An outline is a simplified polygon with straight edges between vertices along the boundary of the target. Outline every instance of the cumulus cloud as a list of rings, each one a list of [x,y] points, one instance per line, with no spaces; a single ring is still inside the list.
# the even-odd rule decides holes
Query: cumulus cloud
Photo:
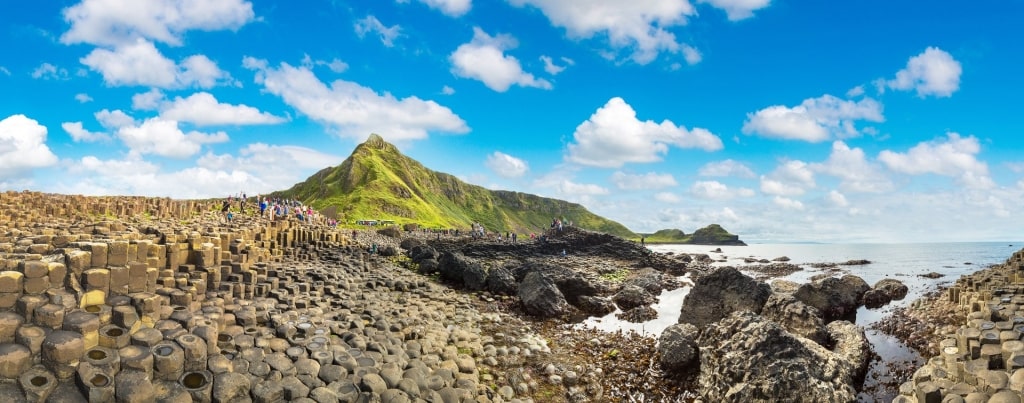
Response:
[[[242,189],[251,194],[264,193],[288,187],[320,169],[339,164],[344,158],[304,147],[273,145],[257,143],[245,146],[235,154],[216,154],[209,152],[198,158],[195,166],[173,171],[163,171],[160,166],[146,161],[138,153],[129,153],[122,159],[103,160],[94,156],[87,156],[66,164],[68,182],[57,184],[57,192],[93,195],[116,194],[139,194],[180,198],[204,198],[219,197]],[[279,169],[285,165],[290,169]]]
[[[515,178],[522,177],[529,169],[528,164],[523,160],[501,152],[495,151],[487,157],[485,165],[495,173],[505,178]]]
[[[30,76],[36,79],[53,80],[66,80],[70,78],[68,71],[63,68],[59,68],[51,63],[43,63],[35,69],[34,69]]]
[[[453,88],[447,85],[446,85],[442,87],[441,93],[444,95],[451,95],[455,94],[456,90]]]
[[[701,3],[706,3],[725,11],[730,21],[737,21],[752,17],[755,11],[769,6],[771,0],[697,0]]]
[[[92,102],[93,98],[87,94],[85,93],[79,93],[74,96],[74,99],[80,103],[85,103]]]
[[[325,66],[333,72],[336,73],[342,73],[348,69],[348,64],[338,58],[334,58],[330,61],[322,60],[314,60],[309,54],[305,54],[301,62],[301,66],[311,69],[316,66]]]
[[[431,8],[439,11],[446,15],[453,17],[459,17],[467,13],[471,8],[472,4],[471,0],[417,0]],[[396,0],[400,3],[405,3],[410,0]]]
[[[699,62],[699,53],[689,45],[679,42],[670,29],[685,24],[688,17],[696,14],[696,10],[688,0],[641,0],[625,2],[616,0],[597,0],[584,2],[557,0],[509,0],[510,4],[521,7],[529,5],[539,9],[546,15],[553,25],[565,28],[569,37],[577,39],[586,39],[598,37],[607,39],[610,49],[604,53],[613,59],[620,53],[627,53],[630,59],[639,64],[647,64],[654,60],[663,52],[682,55],[689,64]]]
[[[243,0],[159,0],[143,1],[121,0],[85,0],[63,10],[64,20],[70,24],[70,29],[61,36],[60,41],[66,44],[87,43],[97,45],[117,46],[131,43],[140,38],[180,47],[182,35],[189,30],[213,31],[226,29],[236,30],[255,18],[251,3]]]
[[[91,132],[85,129],[84,128],[82,122],[64,122],[61,126],[63,130],[69,134],[74,142],[95,142],[108,140],[111,138],[108,134],[101,132]]]
[[[892,183],[876,164],[872,164],[866,159],[864,151],[859,148],[851,148],[842,141],[834,141],[831,153],[826,162],[810,165],[814,171],[837,177],[841,180],[841,188],[848,191],[857,192],[870,192],[877,193],[891,190]]]
[[[789,160],[782,163],[770,174],[761,176],[760,187],[762,192],[769,195],[782,196],[798,196],[804,194],[807,189],[815,187],[816,185],[813,172],[808,164],[804,162],[796,160]]]
[[[478,80],[484,83],[487,87],[499,92],[505,92],[513,85],[546,89],[552,89],[551,83],[543,79],[539,79],[523,70],[518,59],[513,56],[507,55],[503,52],[515,48],[517,44],[514,38],[506,34],[501,34],[492,37],[476,26],[471,42],[460,45],[449,57],[452,67],[452,71],[456,76]]]
[[[671,174],[665,173],[663,174],[651,172],[644,174],[630,174],[620,171],[613,173],[610,179],[613,184],[619,189],[626,190],[639,190],[660,189],[677,186],[678,185],[675,179]]]
[[[549,56],[543,55],[539,58],[544,64],[544,69],[548,74],[552,75],[556,75],[564,71],[567,67],[576,64],[573,60],[566,57],[562,57],[561,61],[564,65],[559,65]]]
[[[189,157],[199,152],[202,145],[227,142],[229,138],[225,132],[205,133],[194,131],[186,133],[179,128],[177,121],[163,119],[158,117],[145,120],[142,124],[122,127],[116,132],[116,136],[134,153],[141,154],[151,154],[165,157],[181,159]]]
[[[849,205],[849,204],[845,196],[841,193],[835,190],[831,190],[827,195],[827,199],[832,206],[841,207],[845,207]]]
[[[899,90],[913,90],[921,97],[929,96],[942,97],[949,97],[959,89],[962,70],[961,64],[948,53],[936,47],[928,47],[924,52],[909,59],[906,67],[897,72],[894,79],[886,81],[888,88]]]
[[[731,159],[707,163],[698,170],[699,176],[712,177],[725,177],[732,176],[742,178],[755,178],[756,175],[749,167],[742,163]]]
[[[41,125],[35,120],[20,114],[15,114],[0,121],[0,180],[7,180],[21,177],[35,168],[41,168],[55,165],[59,160],[46,144],[47,134],[47,128]]]
[[[463,120],[449,109],[433,101],[423,100],[414,96],[399,99],[387,92],[380,94],[371,89],[349,81],[337,80],[328,85],[321,82],[308,67],[294,67],[284,62],[277,68],[268,67],[266,61],[247,57],[242,64],[248,68],[256,70],[256,82],[264,86],[267,92],[279,96],[289,105],[313,119],[337,130],[344,137],[363,138],[370,133],[378,133],[394,140],[426,138],[429,132],[465,133],[470,129]]]
[[[360,38],[364,38],[368,34],[373,34],[377,35],[383,44],[387,47],[394,47],[394,41],[400,34],[401,29],[399,25],[394,25],[389,27],[385,25],[373,15],[369,15],[359,20],[354,25],[355,31]]]
[[[230,75],[226,72],[219,69],[213,61],[202,55],[194,55],[184,59],[180,65],[162,55],[152,42],[140,39],[133,43],[125,44],[114,49],[96,48],[79,61],[93,70],[100,73],[108,86],[145,86],[168,89],[195,86],[202,88],[209,88],[223,82],[231,82]]]
[[[111,111],[106,109],[100,111],[95,113],[94,115],[98,122],[108,130],[114,130],[129,126],[135,125],[135,119],[120,110]]]
[[[276,124],[286,122],[284,118],[278,117],[243,104],[235,105],[219,102],[212,94],[205,92],[198,92],[186,98],[177,97],[172,101],[163,104],[160,108],[160,116],[166,119],[192,123],[198,126],[221,125],[247,125]]]
[[[690,187],[690,194],[697,198],[715,200],[726,200],[741,197],[751,197],[756,194],[752,189],[744,188],[733,189],[722,183],[717,181],[697,181]]]
[[[962,137],[957,133],[947,133],[947,139],[920,143],[904,153],[887,150],[880,152],[878,159],[890,169],[896,172],[912,175],[933,174],[956,178],[964,185],[973,188],[989,188],[995,185],[990,177],[987,164],[977,159],[977,155],[981,149],[979,141],[975,136]]]
[[[583,165],[602,167],[620,167],[626,163],[647,163],[660,161],[671,145],[680,148],[699,148],[709,152],[723,149],[722,140],[704,128],[695,128],[691,130],[667,120],[657,123],[651,120],[641,121],[637,119],[635,110],[621,98],[616,97],[611,99],[588,119],[579,125],[574,132],[574,142],[569,144],[566,160]]]
[[[158,89],[154,88],[144,93],[139,93],[132,96],[132,105],[133,109],[142,110],[153,110],[157,109],[164,98],[164,94]]]
[[[859,136],[862,132],[855,127],[856,121],[884,122],[881,103],[871,98],[865,98],[858,101],[844,100],[827,94],[821,97],[804,100],[800,105],[793,107],[774,105],[749,114],[742,128],[744,134],[754,134],[769,138],[818,142],[829,140],[834,137],[842,138]]]

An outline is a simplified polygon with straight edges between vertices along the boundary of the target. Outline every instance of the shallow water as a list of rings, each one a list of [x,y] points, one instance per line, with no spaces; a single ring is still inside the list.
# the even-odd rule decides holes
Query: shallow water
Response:
[[[717,266],[731,265],[743,270],[744,258],[771,259],[784,256],[790,258],[788,263],[800,265],[804,270],[777,278],[806,284],[812,276],[828,271],[809,267],[813,263],[840,263],[852,260],[869,260],[871,264],[852,266],[838,266],[842,270],[837,276],[847,273],[859,276],[871,285],[884,278],[895,278],[907,285],[909,290],[905,298],[877,309],[859,308],[854,323],[865,328],[889,315],[894,309],[908,305],[928,292],[953,282],[961,276],[1003,262],[1014,252],[1020,249],[1020,242],[976,242],[966,243],[872,244],[755,244],[747,246],[665,245],[649,245],[652,251],[709,255]],[[871,364],[865,385],[873,388],[859,396],[860,401],[890,401],[897,393],[879,386],[894,376],[888,372],[892,366],[920,364],[924,360],[917,353],[894,338],[869,329],[866,333],[874,350],[882,359]],[[692,285],[687,277],[687,286],[675,290],[663,292],[654,308],[658,313],[657,319],[641,323],[630,323],[614,317],[619,311],[601,318],[590,318],[579,325],[607,331],[629,330],[656,337],[666,328],[677,322],[681,306]],[[944,277],[934,279],[919,277],[930,272],[942,273]],[[713,252],[720,247],[721,252]]]

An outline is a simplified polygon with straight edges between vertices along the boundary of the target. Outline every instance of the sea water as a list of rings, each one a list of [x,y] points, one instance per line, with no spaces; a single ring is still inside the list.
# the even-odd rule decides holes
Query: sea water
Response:
[[[652,251],[666,253],[705,254],[715,261],[714,266],[734,266],[744,272],[747,258],[772,260],[782,257],[789,258],[788,263],[801,266],[803,270],[776,278],[805,284],[815,275],[831,273],[836,276],[851,274],[861,277],[871,286],[883,278],[897,279],[909,287],[906,298],[876,309],[860,308],[856,316],[856,324],[866,328],[891,314],[894,309],[905,306],[929,292],[954,282],[961,276],[1003,262],[1023,246],[1020,242],[973,242],[967,243],[849,244],[754,244],[747,246],[661,245],[649,245]],[[653,308],[658,314],[657,318],[641,323],[630,323],[617,318],[618,310],[606,316],[589,318],[579,325],[607,331],[634,331],[643,335],[658,337],[664,329],[678,322],[681,306],[693,284],[687,276],[680,278],[686,286],[675,290],[663,291]],[[867,378],[869,382],[884,382],[889,375],[885,365],[897,362],[920,365],[924,359],[896,339],[869,328],[866,335],[874,350],[882,359],[872,363]],[[891,401],[897,392],[876,384],[876,390],[858,395],[860,401]],[[842,263],[853,260],[867,260],[871,263],[862,265],[838,266],[839,272],[810,267],[815,263]],[[942,274],[938,279],[920,277],[931,272]],[[756,276],[755,272],[745,272],[749,275]]]

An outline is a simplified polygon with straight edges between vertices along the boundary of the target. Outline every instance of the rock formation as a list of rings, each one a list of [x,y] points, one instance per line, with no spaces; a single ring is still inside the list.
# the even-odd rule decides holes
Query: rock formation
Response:
[[[733,267],[725,267],[700,277],[684,300],[679,319],[679,323],[689,323],[701,328],[708,326],[734,312],[744,310],[759,314],[768,300],[772,293],[770,286],[760,281],[755,280],[741,273]]]

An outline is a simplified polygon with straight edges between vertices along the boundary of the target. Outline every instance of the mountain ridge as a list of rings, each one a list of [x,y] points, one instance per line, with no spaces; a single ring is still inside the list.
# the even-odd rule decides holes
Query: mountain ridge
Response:
[[[296,199],[344,222],[352,223],[356,220],[392,220],[399,224],[413,224],[427,228],[469,228],[472,223],[481,223],[488,231],[530,233],[541,232],[549,227],[555,218],[585,229],[604,232],[626,238],[638,238],[638,235],[619,223],[596,215],[577,203],[520,192],[488,189],[461,181],[453,175],[431,170],[415,160],[404,155],[393,145],[377,134],[371,134],[366,141],[356,146],[350,156],[337,166],[325,168],[286,190],[272,193],[271,195]]]

